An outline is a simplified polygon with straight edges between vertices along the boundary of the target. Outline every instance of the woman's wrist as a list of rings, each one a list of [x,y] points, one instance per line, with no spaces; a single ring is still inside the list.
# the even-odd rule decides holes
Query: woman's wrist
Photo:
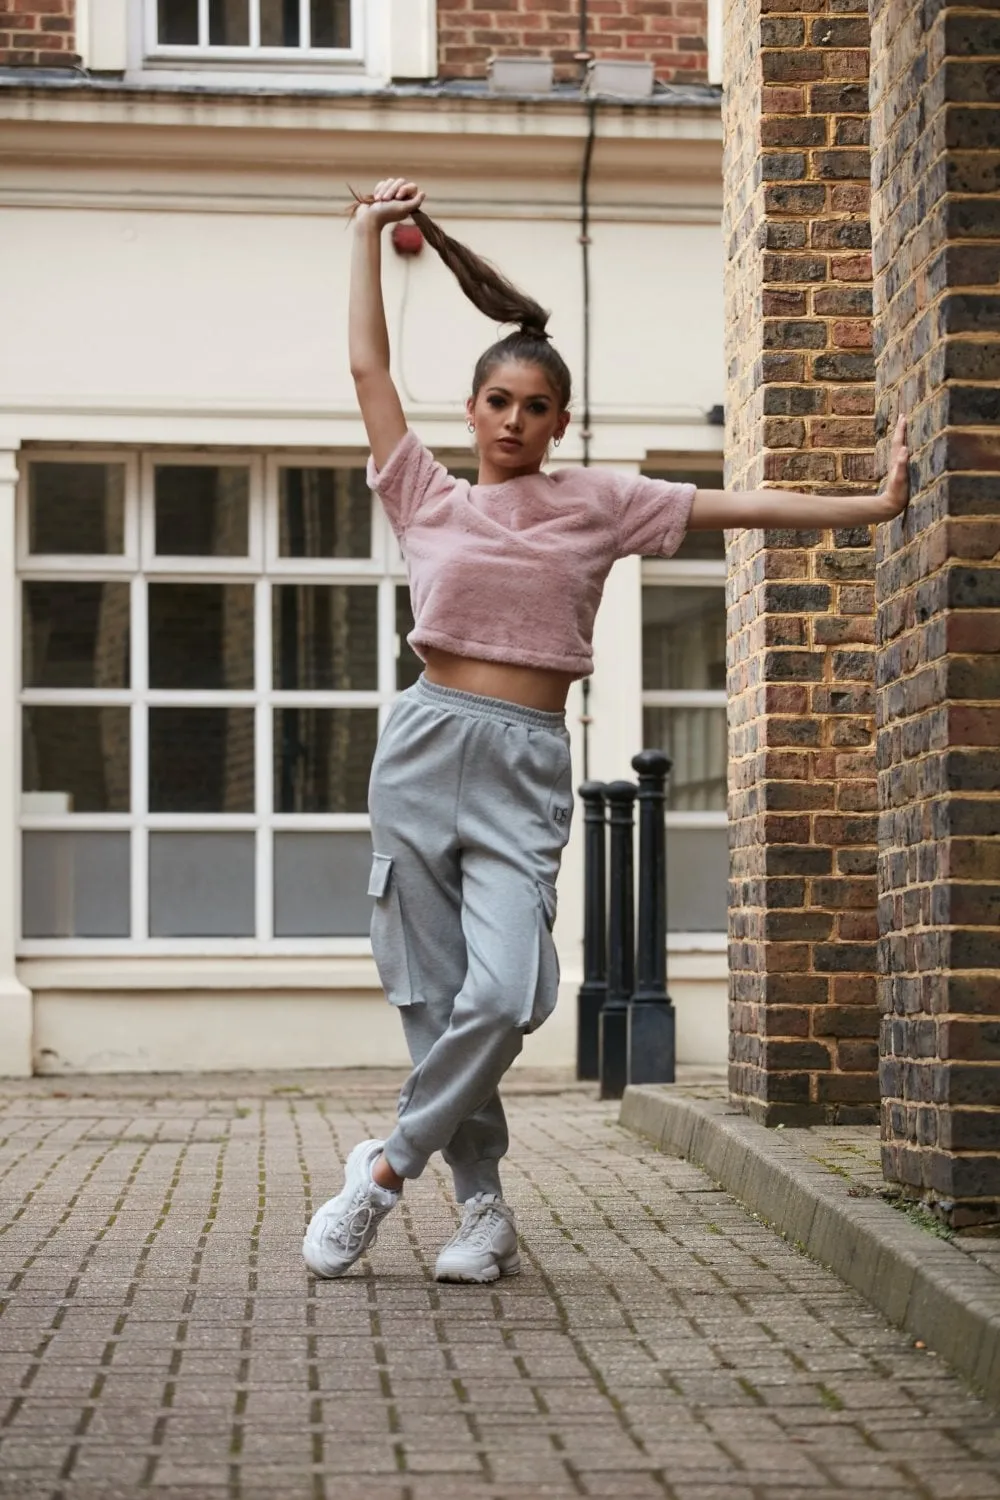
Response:
[[[373,235],[377,237],[380,235],[382,226],[372,212],[372,206],[367,204],[360,204],[352,218],[357,232]]]

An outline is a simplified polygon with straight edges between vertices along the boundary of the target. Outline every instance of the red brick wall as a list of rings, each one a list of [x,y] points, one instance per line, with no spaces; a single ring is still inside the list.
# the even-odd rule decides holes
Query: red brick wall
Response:
[[[18,65],[65,68],[76,65],[80,61],[75,51],[75,0],[0,0],[0,65]]]
[[[868,526],[814,531],[739,531],[729,545],[730,903],[730,1079],[732,1095],[752,1116],[767,1123],[872,1121],[877,1115],[876,902],[876,789],[874,755],[874,559]],[[875,488],[867,113],[868,25],[863,0],[731,0],[725,13],[726,44],[724,240],[726,244],[727,482],[735,490],[767,486],[838,493]]]
[[[580,76],[580,65],[573,60],[580,46],[580,0],[438,0],[439,71],[442,78],[484,77],[489,56],[546,55],[556,62],[556,79],[573,80]],[[588,51],[596,57],[652,61],[659,81],[697,82],[707,77],[707,0],[588,0]]]

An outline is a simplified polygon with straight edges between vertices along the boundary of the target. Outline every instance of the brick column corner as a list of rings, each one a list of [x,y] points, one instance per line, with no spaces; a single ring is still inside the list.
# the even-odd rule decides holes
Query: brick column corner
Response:
[[[764,1122],[874,1121],[878,1111],[877,1068],[874,722],[874,560],[868,527],[840,531],[734,532],[728,548],[731,878],[730,895],[730,1084],[733,1100]],[[727,488],[742,490],[766,486],[842,493],[873,488],[873,442],[867,73],[868,20],[860,0],[729,0],[726,21],[725,155]]]
[[[877,574],[879,642],[880,930],[883,1166],[887,1177],[927,1203],[952,1227],[1000,1223],[1000,512],[997,501],[1000,484],[1000,201],[1000,118],[991,81],[1000,51],[1000,21],[988,8],[927,8],[918,0],[872,0],[872,94],[877,380],[886,427],[899,408],[909,417],[912,497],[908,514],[880,532]]]

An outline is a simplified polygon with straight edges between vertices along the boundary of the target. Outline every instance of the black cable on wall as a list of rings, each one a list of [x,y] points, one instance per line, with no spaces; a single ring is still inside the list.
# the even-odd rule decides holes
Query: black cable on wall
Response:
[[[591,346],[590,273],[590,176],[596,132],[597,100],[592,98],[588,103],[588,129],[581,171],[579,235],[582,259],[582,393],[583,403],[581,436],[583,451],[583,465],[588,466],[590,462],[591,426],[590,387]]]

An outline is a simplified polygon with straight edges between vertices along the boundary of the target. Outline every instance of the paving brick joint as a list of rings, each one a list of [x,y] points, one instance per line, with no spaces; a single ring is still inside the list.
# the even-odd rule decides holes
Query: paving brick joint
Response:
[[[663,1154],[616,1124],[617,1106],[556,1078],[513,1081],[507,1096],[513,1141],[505,1188],[519,1218],[525,1272],[492,1287],[437,1286],[433,1257],[458,1220],[447,1177],[437,1161],[384,1225],[375,1252],[342,1282],[316,1283],[298,1257],[302,1230],[315,1204],[339,1186],[339,1162],[353,1143],[390,1125],[398,1079],[382,1072],[318,1075],[31,1081],[0,1085],[0,1495],[26,1500],[113,1500],[150,1495],[180,1500],[540,1500],[543,1496],[667,1497],[671,1500],[822,1500],[872,1494],[891,1500],[1000,1497],[1000,1422],[941,1360],[892,1327],[857,1294],[756,1220],[694,1165]]]

